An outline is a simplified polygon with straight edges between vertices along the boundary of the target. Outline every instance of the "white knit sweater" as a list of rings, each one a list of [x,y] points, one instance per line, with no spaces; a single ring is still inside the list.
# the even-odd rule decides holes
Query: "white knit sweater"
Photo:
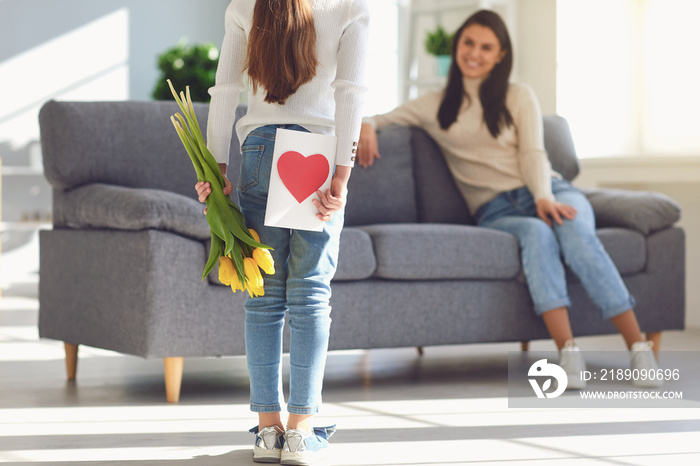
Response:
[[[354,143],[358,141],[362,114],[363,96],[366,90],[363,83],[369,16],[366,0],[309,0],[313,10],[317,41],[316,50],[319,64],[315,78],[302,86],[282,105],[264,102],[265,90],[259,86],[257,93],[249,92],[248,112],[235,126],[241,145],[251,130],[264,125],[275,124],[298,124],[315,133],[336,135],[338,139],[336,165],[354,166]],[[239,102],[240,92],[244,89],[243,72],[247,47],[247,38],[251,29],[255,0],[232,0],[226,11],[225,20],[226,31],[221,50],[215,85],[208,91],[212,97],[209,112],[207,134],[207,145],[218,163],[227,163],[236,108]]]
[[[419,126],[426,130],[442,149],[449,167],[472,213],[502,192],[527,186],[536,199],[554,199],[551,190],[551,176],[559,176],[552,171],[544,146],[543,138],[542,117],[537,98],[530,87],[520,84],[510,84],[506,98],[506,104],[514,120],[514,126],[502,129],[498,139],[493,138],[483,120],[483,112],[478,93],[481,80],[464,79],[465,88],[471,97],[471,104],[465,99],[456,121],[446,131],[440,128],[437,116],[443,95],[442,91],[430,92],[388,113],[364,119],[378,129],[391,124]]]

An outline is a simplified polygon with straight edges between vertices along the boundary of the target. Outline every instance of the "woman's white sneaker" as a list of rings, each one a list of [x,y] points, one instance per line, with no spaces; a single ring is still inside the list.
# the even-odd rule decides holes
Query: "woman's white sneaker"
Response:
[[[632,383],[636,386],[646,388],[651,388],[663,386],[663,377],[656,377],[660,370],[656,360],[655,355],[652,349],[653,345],[653,341],[645,341],[641,342],[637,342],[633,344],[630,353],[630,364],[633,375]]]
[[[572,340],[568,340],[560,352],[559,365],[566,373],[568,378],[567,389],[582,389],[586,387],[586,381],[582,379],[582,372],[586,370],[586,363],[580,350]]]

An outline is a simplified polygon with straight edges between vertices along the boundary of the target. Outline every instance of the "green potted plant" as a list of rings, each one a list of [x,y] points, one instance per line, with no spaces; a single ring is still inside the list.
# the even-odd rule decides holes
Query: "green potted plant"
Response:
[[[425,50],[430,54],[436,56],[438,75],[441,76],[446,76],[451,62],[451,51],[453,38],[453,34],[448,34],[442,25],[438,25],[435,30],[427,32],[425,40]]]
[[[209,102],[210,98],[207,90],[214,85],[219,56],[219,51],[213,43],[190,44],[181,40],[177,45],[158,56],[158,67],[161,74],[152,93],[152,97],[157,100],[167,100],[173,98],[167,82],[168,78],[177,89],[184,89],[189,86],[192,101],[201,102]]]

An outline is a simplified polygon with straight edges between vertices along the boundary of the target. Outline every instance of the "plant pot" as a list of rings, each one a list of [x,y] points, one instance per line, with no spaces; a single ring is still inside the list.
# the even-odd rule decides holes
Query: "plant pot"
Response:
[[[451,55],[437,55],[436,58],[437,72],[438,76],[443,77],[447,76],[451,63]]]

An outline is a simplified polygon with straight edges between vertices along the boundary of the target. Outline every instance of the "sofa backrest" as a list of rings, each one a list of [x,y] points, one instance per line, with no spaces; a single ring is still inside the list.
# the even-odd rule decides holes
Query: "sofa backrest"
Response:
[[[413,163],[412,133],[414,129],[404,126],[392,126],[382,130],[378,134],[379,153],[383,156],[374,162],[373,166],[366,169],[356,165],[352,172],[348,185],[348,199],[345,215],[345,224],[350,226],[391,223],[414,223],[418,221],[417,201],[415,193],[417,188]]]
[[[544,143],[553,169],[570,182],[579,174],[580,168],[568,122],[563,117],[556,115],[544,115],[543,120]]]
[[[133,101],[113,102],[65,102],[49,101],[42,108],[39,115],[45,176],[55,189],[66,190],[90,183],[103,183],[129,187],[162,189],[195,198],[196,177],[192,164],[171,123],[170,116],[180,111],[174,101],[144,102]],[[208,104],[194,104],[201,130],[206,134]],[[237,138],[233,132],[232,157],[239,157]]]

